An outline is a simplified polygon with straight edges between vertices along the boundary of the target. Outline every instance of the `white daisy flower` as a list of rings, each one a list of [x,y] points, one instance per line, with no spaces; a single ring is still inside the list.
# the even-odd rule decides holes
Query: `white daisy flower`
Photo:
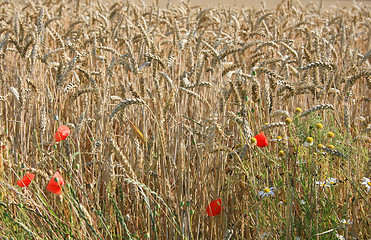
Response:
[[[337,239],[341,240],[345,240],[345,237],[343,235],[337,234],[336,235]]]
[[[336,184],[337,182],[336,178],[328,178],[326,181],[326,185],[329,187]]]
[[[313,138],[311,137],[307,137],[307,138],[303,145],[306,147],[314,145],[313,144]]]
[[[344,219],[341,219],[340,222],[341,225],[339,225],[343,228],[345,228],[352,224],[352,221]]]
[[[258,192],[258,195],[262,198],[270,196],[274,196],[274,192],[273,192],[275,189],[275,187],[272,187],[270,188],[267,187],[265,188],[261,191]]]
[[[320,186],[321,187],[329,187],[329,184],[328,186],[327,181],[316,181],[316,184]]]
[[[371,180],[369,178],[363,177],[361,183],[363,186],[364,184],[367,189],[367,192],[369,192],[371,188]]]

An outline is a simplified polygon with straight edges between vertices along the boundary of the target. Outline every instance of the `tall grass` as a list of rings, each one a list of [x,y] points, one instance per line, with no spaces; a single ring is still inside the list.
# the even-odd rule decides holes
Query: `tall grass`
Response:
[[[370,34],[370,8],[360,5],[349,8],[324,10],[314,4],[302,6],[300,2],[283,0],[274,10],[264,9],[204,8],[183,3],[160,10],[156,5],[135,5],[129,1],[106,4],[99,2],[89,5],[87,1],[30,1],[18,5],[5,1],[0,4],[0,137],[0,238],[9,239],[287,239],[333,239],[342,235],[348,239],[371,239],[370,194],[361,182],[363,177],[371,178],[370,141]],[[52,175],[58,169],[66,183],[60,196],[47,192],[46,186]],[[222,213],[214,217],[207,216],[206,209],[209,202],[221,198],[223,207]],[[53,137],[59,125],[67,125],[73,130],[66,140],[56,143]],[[28,187],[20,188],[15,184],[28,170],[37,176]],[[267,147],[259,148],[250,139],[262,131],[270,141]],[[274,196],[260,197],[258,192],[274,186]],[[327,138],[327,132],[333,132],[335,137]],[[312,145],[308,144],[308,136],[313,139]],[[322,129],[315,127],[319,122],[323,125]]]

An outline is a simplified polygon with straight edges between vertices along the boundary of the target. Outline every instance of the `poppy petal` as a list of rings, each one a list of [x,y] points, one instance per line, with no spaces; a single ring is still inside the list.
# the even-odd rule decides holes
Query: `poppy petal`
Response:
[[[70,130],[68,126],[62,125],[64,126],[60,126],[59,125],[58,130],[55,135],[56,142],[58,142],[66,139],[70,133]]]
[[[35,176],[35,175],[31,173],[27,173],[23,178],[23,179],[17,181],[17,185],[21,187],[27,187],[31,182]]]
[[[268,145],[268,141],[266,137],[262,131],[261,133],[260,133],[253,138],[256,138],[257,142],[257,146],[260,147],[266,147]]]
[[[213,201],[209,204],[208,205],[206,210],[208,215],[212,217],[220,214],[223,208],[221,204],[221,199],[218,199]]]
[[[62,186],[64,185],[64,181],[62,177],[58,171],[52,176],[52,177],[49,182],[47,186],[47,190],[53,193],[58,195],[62,194]]]

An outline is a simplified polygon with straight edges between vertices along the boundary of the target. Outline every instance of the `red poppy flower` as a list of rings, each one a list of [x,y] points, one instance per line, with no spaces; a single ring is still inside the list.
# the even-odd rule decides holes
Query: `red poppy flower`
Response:
[[[64,126],[59,126],[58,130],[55,135],[56,142],[62,141],[62,140],[66,139],[69,134],[70,134],[70,130],[68,126],[62,125]]]
[[[23,179],[17,181],[17,185],[21,187],[26,187],[30,184],[32,180],[35,176],[34,174],[30,173],[26,172],[28,173],[23,177]]]
[[[64,185],[64,181],[62,177],[58,171],[57,171],[53,176],[49,182],[47,186],[47,190],[58,195],[62,194],[62,186]]]
[[[212,217],[220,214],[223,208],[223,206],[221,204],[221,199],[218,199],[213,201],[209,204],[208,205],[206,211],[207,209],[207,214]]]
[[[253,138],[256,138],[257,142],[257,146],[260,147],[265,147],[269,144],[268,143],[267,139],[263,132],[260,133]]]

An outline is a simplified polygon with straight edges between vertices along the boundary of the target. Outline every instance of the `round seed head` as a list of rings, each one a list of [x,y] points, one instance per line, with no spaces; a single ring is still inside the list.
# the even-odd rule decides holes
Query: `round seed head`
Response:
[[[302,111],[302,109],[298,107],[298,108],[295,109],[295,114],[300,114]]]
[[[328,132],[327,135],[328,138],[332,138],[336,135],[332,132]]]

